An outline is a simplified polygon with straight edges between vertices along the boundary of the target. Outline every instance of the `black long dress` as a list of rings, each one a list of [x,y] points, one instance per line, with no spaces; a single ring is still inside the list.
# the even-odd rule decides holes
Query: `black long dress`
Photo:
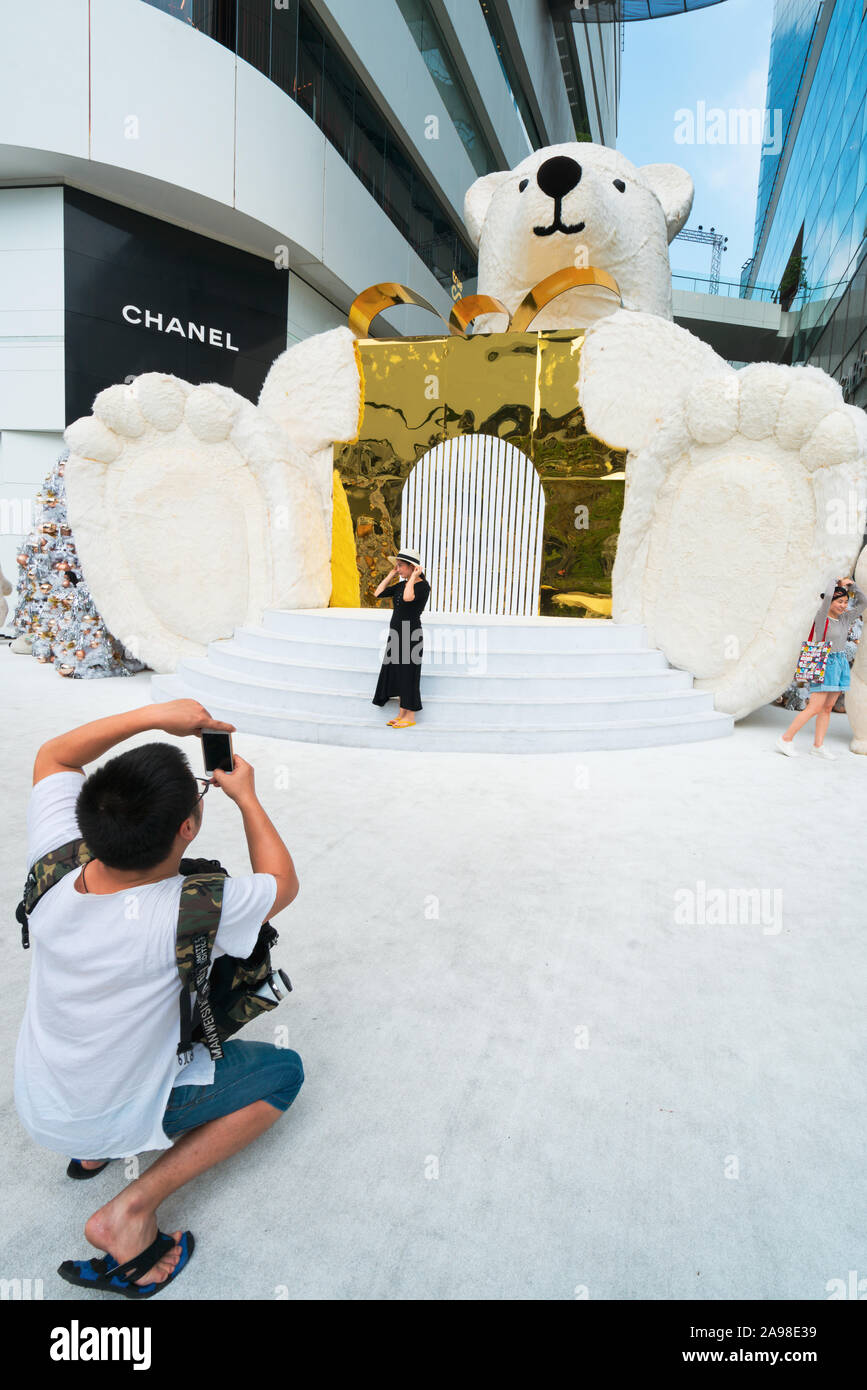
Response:
[[[420,682],[423,647],[421,615],[430,595],[430,585],[421,575],[415,584],[413,600],[407,602],[403,596],[407,581],[401,580],[389,586],[379,597],[394,599],[386,648],[373,701],[376,706],[383,706],[390,698],[397,697],[403,709],[417,712],[422,709],[420,694]]]

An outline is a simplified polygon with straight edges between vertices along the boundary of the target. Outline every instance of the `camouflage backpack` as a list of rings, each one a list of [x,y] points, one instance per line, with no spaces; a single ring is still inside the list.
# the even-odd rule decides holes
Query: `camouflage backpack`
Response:
[[[268,921],[261,926],[254,950],[246,960],[221,954],[207,973],[221,914],[224,881],[228,874],[218,861],[182,859],[178,871],[187,878],[180,895],[176,945],[177,968],[181,979],[179,1065],[191,1060],[193,1043],[202,1041],[215,1061],[223,1056],[221,1043],[261,1014],[275,1007],[284,994],[293,988],[285,972],[272,966],[270,953],[279,936]],[[22,948],[29,948],[29,916],[41,898],[66,874],[90,862],[91,856],[83,839],[76,839],[42,856],[31,866],[16,916],[21,926]],[[263,997],[257,992],[268,985],[274,998]]]

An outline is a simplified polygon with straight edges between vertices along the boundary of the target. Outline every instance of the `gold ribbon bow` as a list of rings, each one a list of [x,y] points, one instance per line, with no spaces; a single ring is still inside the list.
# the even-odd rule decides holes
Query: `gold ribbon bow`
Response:
[[[592,285],[606,289],[622,301],[619,287],[613,277],[605,271],[594,267],[581,268],[567,267],[554,272],[531,289],[518,306],[513,316],[501,301],[490,295],[472,295],[461,298],[453,307],[447,325],[452,336],[466,337],[468,328],[475,318],[484,313],[504,314],[508,321],[508,332],[525,332],[537,314],[555,298],[571,289]],[[397,282],[383,282],[369,287],[357,296],[350,309],[348,324],[358,338],[368,337],[372,321],[381,311],[404,304],[426,309],[445,322],[441,315],[426,299]]]

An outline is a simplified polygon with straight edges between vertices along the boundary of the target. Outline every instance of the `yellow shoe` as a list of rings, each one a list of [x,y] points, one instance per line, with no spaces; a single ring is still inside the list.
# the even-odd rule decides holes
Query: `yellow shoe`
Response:
[[[397,728],[401,728],[414,727],[416,722],[415,720],[398,719],[392,722],[392,727]]]

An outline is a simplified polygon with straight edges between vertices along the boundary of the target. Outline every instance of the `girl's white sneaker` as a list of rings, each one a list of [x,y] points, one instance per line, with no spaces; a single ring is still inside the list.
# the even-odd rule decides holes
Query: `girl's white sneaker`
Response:
[[[792,740],[786,741],[780,736],[775,745],[776,750],[790,757],[795,757],[799,756],[798,751],[794,748]]]
[[[821,757],[827,760],[836,760],[836,755],[827,750],[824,746],[816,746],[814,745],[811,750],[813,756]]]

